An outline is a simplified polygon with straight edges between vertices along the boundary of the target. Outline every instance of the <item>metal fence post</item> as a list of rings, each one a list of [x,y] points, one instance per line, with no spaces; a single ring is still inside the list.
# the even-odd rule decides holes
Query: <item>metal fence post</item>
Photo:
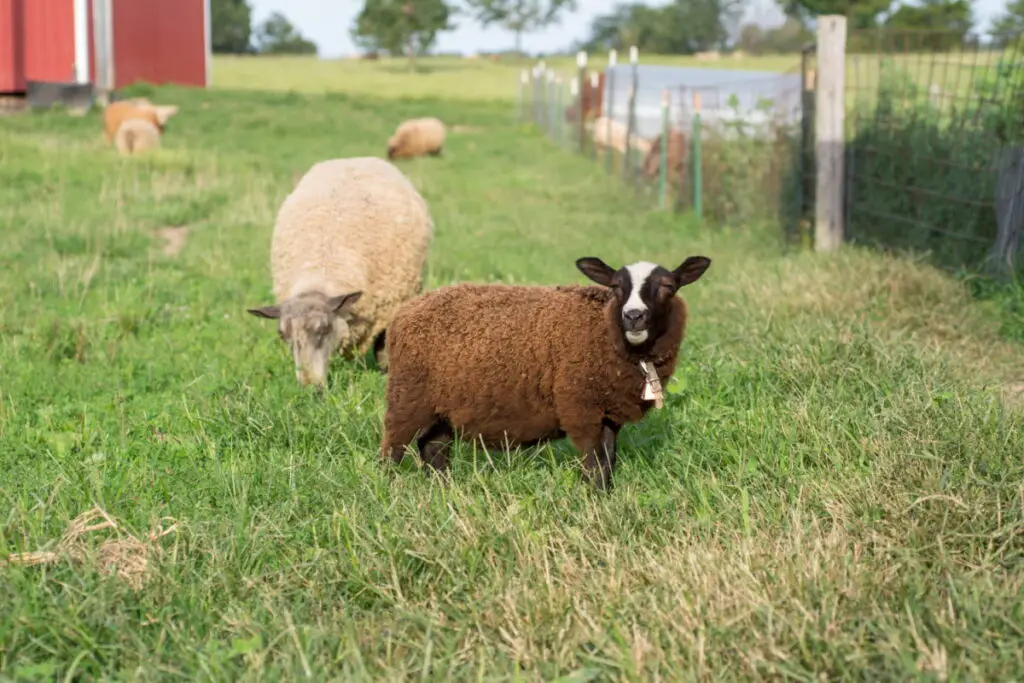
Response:
[[[694,92],[693,103],[694,108],[692,134],[691,135],[693,162],[693,172],[694,212],[699,220],[702,216],[702,171],[701,148],[701,99],[700,92]]]
[[[530,72],[530,75],[534,89],[534,125],[539,126],[541,125],[541,114],[540,110],[541,106],[540,86],[541,80],[539,68],[536,64]]]
[[[585,98],[586,84],[585,80],[586,76],[587,53],[584,51],[577,52],[578,82],[578,89],[579,93],[577,109],[578,120],[579,148],[582,154],[585,150],[584,102]]]
[[[578,101],[579,82],[578,78],[570,78],[570,100],[574,102]],[[576,128],[577,133],[580,131]]]
[[[669,128],[669,92],[666,88],[662,93],[661,112],[661,138],[659,172],[659,206],[663,211],[666,207],[667,199],[667,159]]]
[[[592,72],[590,80],[592,93],[594,98],[597,99],[599,88],[599,74],[596,72]],[[596,161],[597,153],[597,147],[595,143],[591,149],[591,155]],[[595,127],[597,120],[595,117]]]
[[[607,96],[608,139],[610,140],[611,136],[611,130],[613,119],[614,76],[614,71],[617,61],[617,51],[613,49],[609,52],[605,91]],[[609,173],[612,173],[613,161],[613,149],[611,145],[606,146],[606,168]]]
[[[563,141],[563,126],[564,120],[562,115],[563,91],[561,75],[556,75],[554,83],[555,85],[555,107],[554,116],[556,135],[556,142],[561,148]]]
[[[632,146],[631,142],[635,131],[635,103],[638,84],[638,72],[637,68],[638,54],[638,50],[635,45],[630,48],[629,58],[632,68],[632,82],[629,93],[628,114],[628,118],[625,153],[623,159],[623,176],[625,181],[631,181],[633,174],[633,168],[631,164],[632,158]]]

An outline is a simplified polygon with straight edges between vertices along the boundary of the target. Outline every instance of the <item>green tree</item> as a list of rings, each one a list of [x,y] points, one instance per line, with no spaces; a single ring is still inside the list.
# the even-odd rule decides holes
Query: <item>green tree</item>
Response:
[[[921,30],[919,37],[915,40],[914,49],[925,48],[938,51],[947,50],[957,45],[962,45],[973,24],[972,9],[968,0],[924,0],[920,5],[903,4],[885,21],[886,27],[895,30]]]
[[[466,4],[471,12],[484,27],[494,24],[498,24],[515,35],[515,52],[522,53],[522,34],[538,30],[558,21],[560,13],[564,10],[575,11],[579,0],[466,0]]]
[[[789,16],[782,25],[768,29],[763,29],[755,24],[747,24],[743,26],[736,44],[737,48],[754,55],[775,53],[786,54],[799,52],[802,47],[814,40],[814,36],[803,23]]]
[[[211,26],[211,45],[213,53],[224,53],[239,54],[251,52],[251,8],[246,0],[211,0],[210,10]]]
[[[785,0],[782,5],[787,15],[798,19],[805,23],[810,19],[823,15],[842,15],[846,17],[849,29],[865,29],[877,26],[879,15],[888,10],[893,4],[893,0]]]
[[[621,51],[635,44],[642,51],[663,54],[691,54],[695,52],[724,47],[728,39],[731,24],[738,18],[741,7],[738,0],[675,0],[662,7],[652,7],[637,3],[617,5],[609,15],[596,17],[592,22],[590,36],[584,44],[585,49],[592,50],[614,48]]]
[[[999,17],[993,22],[992,31],[995,35],[997,44],[1004,46],[1017,42],[1024,51],[1024,0],[1010,0],[1007,5],[1005,13]]]
[[[363,9],[356,18],[350,32],[353,41],[362,49],[371,51],[386,50],[393,56],[405,52],[409,60],[409,69],[413,70],[415,57],[427,53],[435,41],[438,34],[456,28],[450,21],[457,11],[443,0],[366,0]]]
[[[262,54],[318,54],[318,49],[315,43],[303,37],[283,14],[275,11],[256,29],[256,43],[258,51]]]

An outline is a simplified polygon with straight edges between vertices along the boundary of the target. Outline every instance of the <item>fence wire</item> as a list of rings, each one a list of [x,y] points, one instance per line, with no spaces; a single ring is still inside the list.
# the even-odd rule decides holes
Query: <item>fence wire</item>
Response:
[[[944,31],[869,31],[851,31],[847,45],[846,86],[847,130],[845,208],[846,237],[890,249],[930,253],[937,264],[952,268],[995,265],[1004,270],[1020,267],[1021,234],[1024,228],[1024,40],[1021,36],[962,36]]]
[[[692,69],[642,65],[620,65],[599,70],[551,71],[541,63],[520,75],[519,118],[540,127],[555,143],[585,155],[629,186],[653,206],[693,213],[717,223],[736,223],[764,218],[796,222],[801,202],[800,146],[803,103],[800,72],[795,58],[793,70],[784,74],[715,69]]]

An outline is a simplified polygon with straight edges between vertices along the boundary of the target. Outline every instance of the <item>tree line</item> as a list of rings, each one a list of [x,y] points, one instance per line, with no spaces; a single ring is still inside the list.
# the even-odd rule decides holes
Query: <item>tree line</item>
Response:
[[[214,53],[229,54],[318,54],[318,49],[315,43],[302,36],[282,12],[274,12],[254,29],[252,25],[252,9],[247,0],[211,0],[211,48]]]
[[[572,48],[593,51],[624,50],[633,45],[650,54],[691,54],[712,50],[736,49],[753,54],[796,52],[812,39],[809,24],[821,14],[846,15],[850,30],[881,28],[898,30],[923,29],[918,47],[942,50],[963,43],[976,26],[971,0],[778,0],[787,18],[781,26],[765,29],[755,24],[739,25],[747,0],[674,0],[655,7],[642,2],[622,2],[592,21],[586,39]],[[407,56],[410,61],[431,51],[441,33],[452,30],[459,15],[470,17],[485,27],[497,25],[512,33],[515,53],[522,54],[522,37],[558,22],[564,12],[577,10],[580,0],[365,0],[349,31],[356,46],[365,52]],[[317,46],[302,36],[282,13],[276,12],[254,30],[251,26],[251,8],[246,0],[211,0],[213,47],[215,52],[252,53],[317,53]],[[1018,38],[1024,30],[1024,0],[1009,0],[1004,13],[993,23],[992,32]]]

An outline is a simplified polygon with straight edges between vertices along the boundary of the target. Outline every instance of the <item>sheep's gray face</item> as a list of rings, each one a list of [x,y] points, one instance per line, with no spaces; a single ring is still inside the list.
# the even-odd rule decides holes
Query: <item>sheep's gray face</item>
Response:
[[[310,293],[289,299],[279,304],[249,310],[253,315],[277,320],[279,337],[291,347],[297,379],[302,386],[312,385],[322,390],[326,385],[327,371],[332,353],[340,346],[348,343],[350,335],[351,306],[359,299],[362,293],[358,291],[330,298],[320,293]]]
[[[710,259],[700,256],[688,257],[680,266],[671,271],[657,264],[641,261],[615,270],[596,257],[588,257],[577,260],[577,267],[589,278],[597,283],[611,288],[615,292],[618,317],[625,340],[632,346],[638,347],[656,339],[663,332],[672,298],[681,287],[699,279],[710,265]]]

